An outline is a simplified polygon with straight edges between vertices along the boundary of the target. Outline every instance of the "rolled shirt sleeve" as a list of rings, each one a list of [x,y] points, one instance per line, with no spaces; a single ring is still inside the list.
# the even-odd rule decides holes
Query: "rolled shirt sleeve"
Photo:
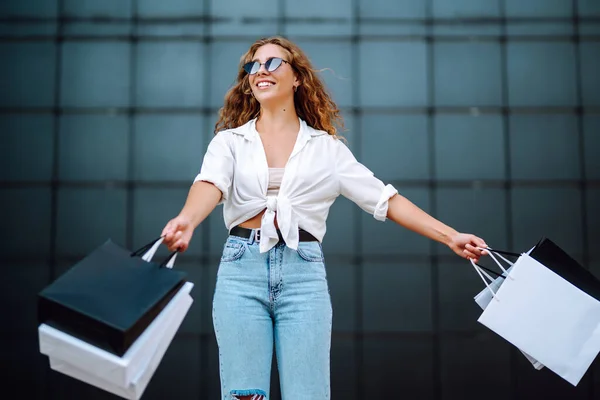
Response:
[[[219,204],[223,203],[228,199],[233,179],[234,161],[233,153],[229,141],[229,135],[227,133],[221,132],[214,136],[210,143],[204,156],[201,168],[199,174],[195,177],[194,182],[203,181],[209,182],[213,184],[223,193]]]
[[[356,160],[352,153],[345,144],[338,140],[335,165],[337,179],[338,179],[340,194],[352,201],[362,209],[368,213],[373,215],[376,220],[385,221],[387,218],[389,199],[398,193],[397,189],[390,184],[386,185],[380,180],[374,176],[373,172]]]

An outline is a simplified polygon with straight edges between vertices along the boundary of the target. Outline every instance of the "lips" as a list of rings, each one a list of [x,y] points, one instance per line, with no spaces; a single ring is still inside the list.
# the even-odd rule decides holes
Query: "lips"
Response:
[[[256,85],[259,89],[265,89],[275,85],[275,82],[274,82],[267,80],[261,80],[257,82]]]

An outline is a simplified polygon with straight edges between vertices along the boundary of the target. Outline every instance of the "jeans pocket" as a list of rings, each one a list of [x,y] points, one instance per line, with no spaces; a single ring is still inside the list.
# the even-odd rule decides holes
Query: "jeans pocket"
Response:
[[[324,262],[324,257],[321,243],[317,241],[311,242],[300,242],[298,245],[297,252],[300,257],[305,261],[312,262]]]
[[[244,242],[232,240],[227,240],[227,242],[225,243],[221,258],[221,262],[232,262],[240,259],[243,255],[246,249],[246,245]]]

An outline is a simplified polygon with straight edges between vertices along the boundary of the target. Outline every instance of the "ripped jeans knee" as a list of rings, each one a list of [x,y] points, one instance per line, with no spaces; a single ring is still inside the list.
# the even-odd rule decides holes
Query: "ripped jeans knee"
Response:
[[[248,390],[232,390],[230,392],[232,400],[268,400],[266,393],[262,390],[258,389],[252,389]]]

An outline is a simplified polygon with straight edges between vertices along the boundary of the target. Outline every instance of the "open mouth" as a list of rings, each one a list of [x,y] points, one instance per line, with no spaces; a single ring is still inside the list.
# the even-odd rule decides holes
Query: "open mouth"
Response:
[[[275,83],[268,81],[262,81],[258,83],[257,86],[260,89],[265,89],[267,88],[275,85]]]

